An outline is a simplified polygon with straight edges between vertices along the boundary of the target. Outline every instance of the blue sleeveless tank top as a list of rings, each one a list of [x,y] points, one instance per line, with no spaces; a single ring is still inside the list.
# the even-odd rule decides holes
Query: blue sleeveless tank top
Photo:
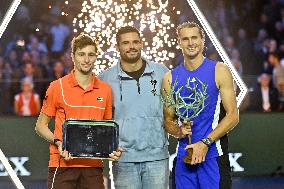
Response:
[[[205,100],[205,108],[199,113],[197,117],[192,118],[193,123],[192,130],[192,135],[191,139],[193,144],[208,136],[209,133],[217,127],[219,118],[220,110],[220,101],[221,101],[219,89],[217,88],[215,80],[215,69],[217,62],[213,61],[209,59],[205,58],[202,64],[196,69],[192,71],[186,69],[183,63],[179,65],[179,66],[172,70],[172,87],[175,85],[174,91],[179,93],[183,98],[192,95],[192,91],[186,87],[187,82],[191,87],[196,86],[197,90],[203,90],[201,82],[206,86],[205,92],[207,97]],[[206,159],[223,155],[222,147],[220,141],[218,140],[211,145],[206,156]],[[184,149],[188,143],[188,138],[186,137],[179,140],[178,153],[177,157],[184,157],[187,153]],[[189,111],[183,111],[186,109],[180,109],[180,112],[183,112],[183,117],[189,114],[190,116],[191,112]],[[190,100],[185,98],[185,102],[191,102],[194,100]],[[183,122],[182,118],[179,119]]]

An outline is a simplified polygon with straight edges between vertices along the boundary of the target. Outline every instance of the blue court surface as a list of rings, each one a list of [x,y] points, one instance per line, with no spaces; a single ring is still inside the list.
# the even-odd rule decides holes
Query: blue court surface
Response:
[[[233,180],[233,189],[284,189],[284,178],[283,176],[281,177],[234,177]]]
[[[284,189],[284,177],[233,177],[233,185],[232,189]],[[26,189],[46,189],[46,181],[35,181],[31,182],[25,182],[23,183]],[[5,181],[1,181],[0,184],[0,189],[16,189],[16,188],[11,182]],[[172,187],[168,188],[171,189],[171,188]]]

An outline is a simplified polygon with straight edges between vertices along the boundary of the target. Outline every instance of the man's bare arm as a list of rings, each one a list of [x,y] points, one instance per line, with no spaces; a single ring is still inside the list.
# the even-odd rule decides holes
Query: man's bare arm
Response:
[[[51,117],[50,117],[45,114],[41,112],[36,123],[36,125],[35,129],[38,135],[45,139],[46,140],[50,143],[54,143],[54,135],[49,128],[48,125],[51,119]],[[70,154],[66,150],[62,151],[62,143],[61,141],[57,141],[55,144],[57,146],[59,153],[65,160],[69,160],[72,158]]]
[[[164,111],[164,123],[166,131],[171,135],[177,138],[180,137],[180,131],[179,127],[177,123],[177,118],[173,109],[171,108],[166,104],[164,104],[163,113]],[[162,83],[161,94],[162,92],[163,97],[166,97],[166,93],[169,94],[170,92],[171,85],[172,81],[171,82],[172,78],[171,71],[168,71],[164,76]]]
[[[49,128],[48,125],[51,119],[51,117],[50,117],[45,114],[41,112],[37,120],[35,129],[37,134],[46,140],[51,143],[53,143],[54,139],[54,135]]]
[[[164,111],[164,123],[166,131],[171,135],[177,138],[182,138],[189,134],[191,134],[191,127],[192,123],[190,122],[186,122],[179,126],[177,122],[177,117],[173,108],[168,106],[167,104],[164,104],[163,113]],[[166,92],[168,95],[170,92],[171,87],[172,79],[171,71],[170,71],[166,73],[163,79],[162,85],[161,92],[164,97],[166,96]]]
[[[236,97],[233,84],[233,79],[231,74],[228,68],[225,64],[221,63],[217,63],[216,68],[216,81],[217,85],[219,88],[223,105],[226,112],[225,116],[218,125],[208,136],[208,137],[214,141],[215,141],[222,137],[223,136],[235,127],[239,121],[239,113],[237,107]]]

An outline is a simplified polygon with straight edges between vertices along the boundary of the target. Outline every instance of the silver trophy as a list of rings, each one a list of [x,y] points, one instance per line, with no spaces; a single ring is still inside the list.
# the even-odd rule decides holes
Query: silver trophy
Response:
[[[198,79],[194,78],[188,78],[185,86],[183,86],[179,88],[175,91],[176,88],[178,83],[177,78],[175,81],[168,92],[164,89],[163,88],[164,95],[160,95],[162,102],[167,106],[175,110],[175,114],[177,115],[179,120],[189,121],[193,118],[197,116],[203,111],[206,106],[204,101],[208,98],[207,89],[208,85]],[[182,159],[186,163],[191,163],[192,155],[192,148],[188,149],[188,154]],[[181,92],[184,87],[188,90],[190,91],[188,96],[183,96],[182,97]],[[188,135],[188,144],[191,144],[191,135]]]

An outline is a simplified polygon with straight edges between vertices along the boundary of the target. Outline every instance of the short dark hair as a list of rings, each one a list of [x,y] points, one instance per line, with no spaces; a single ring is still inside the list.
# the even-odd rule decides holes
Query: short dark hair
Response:
[[[91,45],[95,47],[96,54],[97,52],[97,44],[95,39],[89,35],[85,33],[81,32],[78,36],[73,38],[71,46],[72,52],[72,53],[74,56],[77,49],[81,49],[89,45]]]
[[[267,55],[269,56],[267,57],[272,56],[278,60],[280,60],[280,56],[279,53],[275,52],[271,52]]]
[[[200,35],[202,39],[205,39],[205,34],[203,29],[195,22],[185,22],[181,24],[177,27],[176,32],[179,37],[180,33],[180,30],[184,28],[194,28],[194,27],[198,28],[199,32]]]
[[[116,40],[117,44],[119,43],[120,39],[120,35],[127,33],[131,33],[134,32],[138,34],[138,35],[140,39],[140,33],[138,29],[132,26],[126,26],[119,28],[117,33],[116,36]]]

